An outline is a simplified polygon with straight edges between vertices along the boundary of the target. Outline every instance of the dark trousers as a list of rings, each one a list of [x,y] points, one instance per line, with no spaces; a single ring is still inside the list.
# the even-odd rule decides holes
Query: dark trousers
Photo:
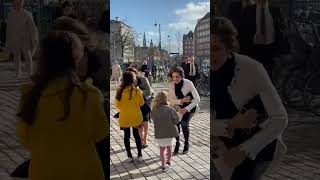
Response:
[[[260,180],[263,176],[270,165],[271,161],[261,162],[252,162],[252,160],[246,159],[237,167],[236,167],[231,178],[231,180]]]
[[[133,157],[131,152],[130,141],[130,133],[131,135],[130,130],[131,128],[126,128],[122,129],[124,130],[124,142],[126,150],[128,157]],[[142,156],[141,145],[141,140],[138,129],[136,128],[132,128],[133,129],[133,135],[135,139],[137,149],[138,153],[138,157],[141,157]]]
[[[189,113],[185,115],[184,115],[181,121],[178,125],[178,129],[179,133],[180,134],[181,128],[184,136],[185,142],[184,146],[184,150],[188,150],[189,148],[189,133],[190,135],[189,126],[190,121],[194,114],[195,113]],[[180,135],[177,137],[176,138],[176,143],[175,150],[173,151],[177,152],[179,151],[180,143]]]
[[[100,158],[102,165],[104,171],[105,179],[109,179],[110,171],[110,150],[109,152],[110,146],[110,136],[108,136],[108,137],[104,139],[97,143],[96,144],[96,148]]]

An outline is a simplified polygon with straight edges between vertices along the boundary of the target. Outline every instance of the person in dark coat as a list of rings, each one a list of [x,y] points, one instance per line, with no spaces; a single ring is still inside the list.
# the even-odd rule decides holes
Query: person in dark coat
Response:
[[[286,34],[287,28],[286,21],[279,8],[275,7],[271,4],[269,0],[256,0],[255,3],[250,0],[243,0],[238,2],[231,2],[227,16],[232,22],[235,26],[238,31],[238,38],[240,46],[239,53],[249,56],[257,60],[262,63],[265,67],[269,75],[271,75],[272,69],[274,63],[274,59],[283,55],[290,54],[290,45]]]
[[[194,86],[196,84],[196,80],[200,78],[199,67],[197,63],[196,64],[193,56],[190,57],[188,57],[188,63],[184,64],[184,66],[185,78],[188,79],[193,82]]]

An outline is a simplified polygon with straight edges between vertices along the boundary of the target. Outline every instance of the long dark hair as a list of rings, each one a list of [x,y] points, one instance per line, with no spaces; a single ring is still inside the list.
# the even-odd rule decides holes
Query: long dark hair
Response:
[[[50,33],[42,40],[41,47],[41,56],[39,64],[39,68],[33,78],[34,85],[30,92],[26,94],[23,98],[25,99],[24,104],[22,104],[21,113],[19,114],[23,121],[31,125],[34,123],[36,116],[36,112],[38,107],[38,103],[43,91],[52,80],[62,77],[67,77],[68,81],[68,86],[65,91],[65,115],[59,120],[65,120],[69,116],[70,110],[70,99],[73,91],[75,87],[80,87],[80,82],[75,72],[76,68],[76,64],[73,55],[73,49],[75,41],[78,37],[74,34],[69,32],[58,31],[48,32]]]
[[[81,22],[75,19],[65,16],[63,16],[54,21],[54,23],[51,28],[54,30],[63,31],[68,31],[74,33],[83,41],[87,42],[92,43],[93,40],[90,35],[88,28]],[[85,79],[88,77],[92,77],[98,70],[101,65],[99,58],[95,51],[92,50],[94,49],[90,49],[86,46],[84,50],[87,55],[88,59],[88,67],[86,76],[82,78]]]
[[[238,32],[234,25],[233,24],[230,20],[224,17],[214,17],[213,21],[212,19],[211,22],[211,27],[215,27],[211,29],[211,35],[216,35],[220,38],[222,42],[227,48],[232,50],[236,50],[240,47],[238,47],[238,42],[237,38]]]
[[[123,91],[126,87],[132,86],[134,83],[134,76],[135,76],[134,72],[128,71],[127,71],[123,73],[122,77],[122,81],[120,87],[117,92],[116,94],[116,98],[119,102],[121,100]],[[133,88],[131,90],[129,99],[133,98],[132,97],[132,94]]]
[[[172,74],[174,73],[178,73],[183,79],[185,76],[183,68],[179,67],[174,67],[169,71],[168,75],[171,79],[172,78]]]
[[[128,67],[127,70],[128,71],[129,71],[133,72],[136,76],[138,79],[140,76],[139,72],[136,68],[132,67]]]
[[[89,34],[89,30],[88,29],[84,24],[77,20],[66,16],[63,16],[55,20],[51,28],[53,30],[65,31],[69,31],[74,33],[83,41],[87,41],[92,40]]]

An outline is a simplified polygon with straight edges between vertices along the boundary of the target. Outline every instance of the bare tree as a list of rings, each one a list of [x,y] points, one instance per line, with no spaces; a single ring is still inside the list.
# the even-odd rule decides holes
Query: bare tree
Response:
[[[121,31],[115,32],[113,37],[117,46],[115,47],[120,48],[121,56],[124,57],[124,53],[125,51],[129,51],[133,52],[134,51],[135,41],[134,34],[128,30],[124,29],[126,28],[121,28]]]

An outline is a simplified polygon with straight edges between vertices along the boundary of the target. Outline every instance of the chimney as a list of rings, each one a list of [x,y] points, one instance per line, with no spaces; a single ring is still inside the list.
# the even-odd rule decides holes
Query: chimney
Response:
[[[116,17],[116,21],[119,21],[119,17]]]

